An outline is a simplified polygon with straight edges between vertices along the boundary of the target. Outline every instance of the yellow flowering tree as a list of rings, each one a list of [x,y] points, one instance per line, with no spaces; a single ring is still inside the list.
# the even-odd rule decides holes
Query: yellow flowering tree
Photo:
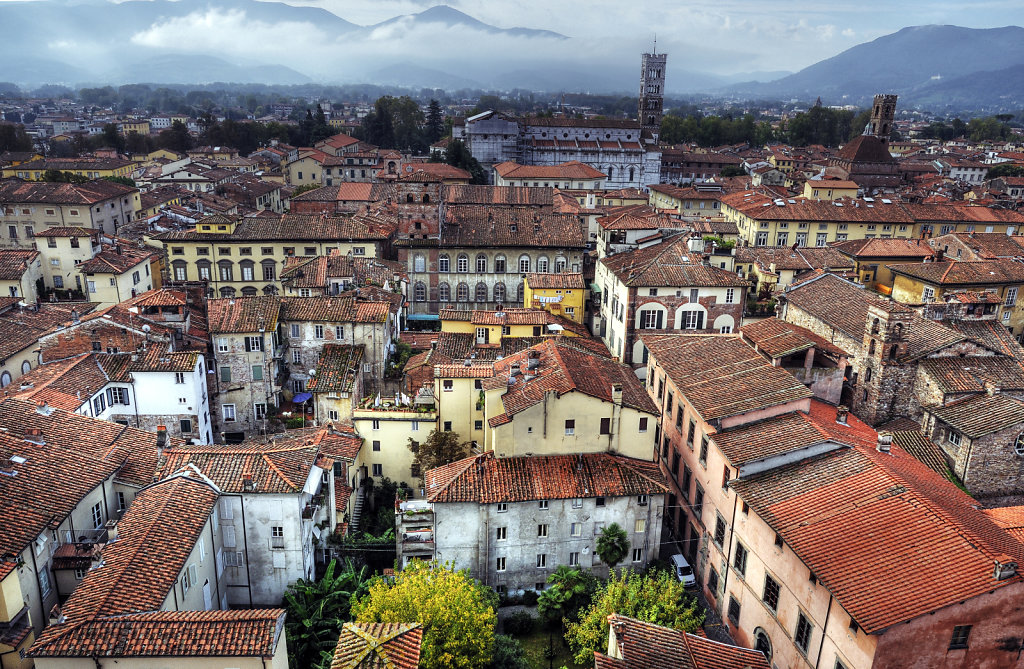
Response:
[[[465,669],[482,669],[491,661],[496,621],[496,597],[492,590],[470,577],[466,571],[456,571],[450,563],[428,563],[413,561],[399,572],[393,582],[380,578],[371,583],[369,591],[351,610],[356,622],[420,623],[424,628],[420,666],[424,669],[446,668]]]

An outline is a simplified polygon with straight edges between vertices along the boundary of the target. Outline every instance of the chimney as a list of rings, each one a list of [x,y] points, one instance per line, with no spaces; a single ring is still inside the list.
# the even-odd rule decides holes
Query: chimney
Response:
[[[157,425],[157,437],[156,442],[158,454],[161,454],[168,444],[166,425]]]
[[[879,432],[876,445],[876,450],[881,453],[889,454],[891,450],[892,434],[887,432]]]
[[[53,409],[44,401],[37,402],[36,412],[41,415],[48,416],[52,414]]]
[[[252,492],[254,488],[254,485],[252,477],[250,473],[243,473],[243,490],[246,492]]]
[[[538,368],[540,363],[540,353],[537,351],[530,351],[528,354],[528,364],[527,366],[528,370],[534,370]]]
[[[430,340],[430,346],[431,350],[436,350],[439,342],[435,339]]]
[[[612,383],[611,386],[611,390],[612,402],[617,405],[622,405],[622,393],[623,389],[621,383]]]
[[[43,434],[41,428],[25,428],[23,437],[26,442],[38,445],[44,445]]]
[[[984,383],[984,387],[987,395],[992,396],[1000,392],[1000,388],[998,384],[991,380],[986,380]]]
[[[517,362],[510,365],[510,376],[513,377],[520,375],[520,366]]]
[[[847,419],[849,411],[848,407],[844,405],[837,406],[836,415],[836,422],[840,424],[847,425]]]
[[[999,580],[1004,580],[1012,577],[1016,575],[1017,565],[1010,556],[1004,554],[999,556],[994,562],[994,566],[993,577]]]

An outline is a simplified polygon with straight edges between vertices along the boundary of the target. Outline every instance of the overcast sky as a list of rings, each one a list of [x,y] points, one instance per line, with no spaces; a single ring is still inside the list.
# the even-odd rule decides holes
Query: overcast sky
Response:
[[[768,71],[795,71],[857,45],[911,25],[950,24],[978,28],[1024,25],[1024,0],[790,0],[783,2],[748,0],[445,0],[449,5],[481,21],[501,28],[520,27],[551,30],[569,37],[569,41],[492,35],[487,33],[400,22],[378,30],[341,35],[309,22],[269,23],[249,15],[244,8],[231,8],[210,0],[184,15],[161,16],[117,39],[131,43],[140,57],[157,52],[215,55],[237,62],[284,64],[320,81],[369,81],[380,68],[390,66],[433,68],[483,81],[492,73],[558,70],[609,78],[621,90],[632,88],[639,53],[650,49],[656,32],[658,51],[670,53],[667,90],[681,90],[704,73],[723,75]],[[286,4],[322,7],[355,24],[370,25],[397,16],[416,13],[442,2],[438,0],[284,0]],[[47,26],[44,56],[96,68],[96,63],[124,58],[123,46],[114,45],[108,36],[91,32],[64,38]],[[71,3],[111,0],[56,0]]]

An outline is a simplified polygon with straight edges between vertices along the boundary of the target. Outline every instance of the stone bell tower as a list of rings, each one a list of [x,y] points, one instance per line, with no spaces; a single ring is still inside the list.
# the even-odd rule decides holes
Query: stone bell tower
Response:
[[[870,119],[866,134],[870,134],[887,143],[893,128],[896,104],[898,96],[894,94],[880,94],[875,95]]]
[[[642,130],[648,132],[656,140],[658,136],[663,113],[663,102],[667,54],[656,54],[656,47],[653,53],[642,53],[642,63],[638,110],[638,117]]]

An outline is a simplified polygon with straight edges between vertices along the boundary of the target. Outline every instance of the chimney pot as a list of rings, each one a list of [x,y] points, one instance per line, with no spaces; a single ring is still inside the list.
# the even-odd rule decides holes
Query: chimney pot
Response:
[[[837,407],[836,416],[836,422],[840,424],[847,424],[847,421],[849,410],[845,405],[841,405]]]
[[[881,453],[891,453],[892,434],[885,432],[880,432],[877,439],[876,450]]]

